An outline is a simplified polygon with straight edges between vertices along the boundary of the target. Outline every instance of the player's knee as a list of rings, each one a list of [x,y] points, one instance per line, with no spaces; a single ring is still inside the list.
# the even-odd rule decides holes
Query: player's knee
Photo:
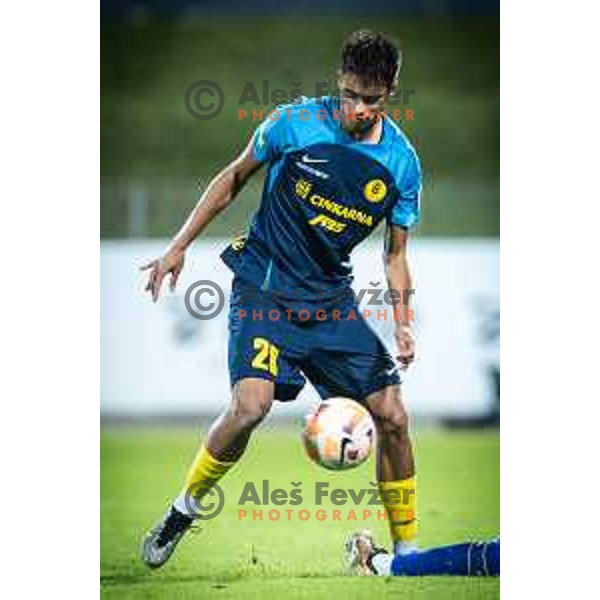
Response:
[[[373,414],[374,421],[379,432],[385,434],[404,434],[408,429],[408,415],[404,409],[401,407],[393,410],[385,411],[378,414]]]
[[[398,394],[394,390],[382,392],[369,399],[368,405],[379,433],[388,434],[398,433],[402,434],[408,430],[409,420],[408,414]]]
[[[272,404],[272,399],[266,395],[247,390],[241,391],[237,390],[234,394],[229,412],[231,417],[237,424],[240,429],[252,429],[261,422],[268,413]]]
[[[238,399],[232,406],[230,410],[231,417],[237,424],[240,429],[251,429],[258,425],[269,412],[270,404],[263,403],[255,398],[246,396]]]

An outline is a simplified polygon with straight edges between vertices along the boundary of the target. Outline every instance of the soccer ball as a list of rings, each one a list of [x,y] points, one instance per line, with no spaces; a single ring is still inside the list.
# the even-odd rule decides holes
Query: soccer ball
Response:
[[[373,421],[368,411],[358,403],[348,398],[331,398],[322,402],[306,416],[306,421],[303,433],[303,439],[306,451],[309,457],[319,465],[332,470],[344,470],[356,467],[365,461],[370,454],[373,445],[375,430]]]

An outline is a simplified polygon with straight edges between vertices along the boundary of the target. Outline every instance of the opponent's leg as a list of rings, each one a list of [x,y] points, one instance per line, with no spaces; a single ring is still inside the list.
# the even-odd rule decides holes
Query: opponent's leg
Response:
[[[416,521],[416,493],[415,470],[412,448],[409,432],[408,417],[402,401],[399,385],[390,385],[366,397],[366,404],[374,419],[378,434],[376,470],[382,501],[387,511],[391,535],[394,546],[394,552],[400,554],[414,550],[417,530]]]
[[[487,542],[477,541],[450,545],[415,551],[407,554],[392,555],[376,545],[370,532],[365,530],[354,533],[346,542],[346,551],[349,569],[357,575],[434,576],[444,575],[465,576],[500,576],[500,542],[499,538]]]
[[[496,539],[488,542],[474,542],[457,544],[422,550],[406,555],[396,555],[391,563],[391,574],[401,576],[451,575],[466,576],[500,576],[500,540]]]
[[[235,463],[243,453],[253,430],[268,413],[273,401],[274,383],[265,379],[253,378],[246,378],[237,382],[234,387],[230,406],[212,426],[204,443],[200,448],[188,472],[183,489],[161,522],[148,533],[143,542],[142,549],[142,558],[147,565],[153,568],[160,567],[166,562],[202,507],[201,500]]]

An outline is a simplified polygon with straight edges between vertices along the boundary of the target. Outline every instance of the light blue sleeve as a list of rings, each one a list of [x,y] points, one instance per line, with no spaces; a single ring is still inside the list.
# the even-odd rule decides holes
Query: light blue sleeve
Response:
[[[273,162],[280,156],[283,150],[290,125],[285,114],[282,114],[277,120],[267,117],[259,126],[256,130],[253,137],[253,149],[255,158],[261,162]]]
[[[398,188],[398,197],[392,209],[391,213],[390,222],[395,225],[408,229],[412,228],[418,223],[420,206],[421,182],[421,173],[419,159],[413,150],[409,155],[407,164]]]

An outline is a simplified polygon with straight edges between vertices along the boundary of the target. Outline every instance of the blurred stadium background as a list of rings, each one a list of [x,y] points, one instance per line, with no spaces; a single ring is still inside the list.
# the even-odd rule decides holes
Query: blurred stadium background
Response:
[[[273,103],[238,105],[245,83],[252,82],[260,93],[263,80],[268,80],[270,89],[300,90],[310,96],[316,82],[334,80],[340,43],[353,30],[366,27],[391,33],[401,41],[404,57],[400,88],[413,91],[408,104],[415,118],[400,124],[419,151],[424,175],[421,222],[410,251],[417,291],[415,305],[419,358],[406,379],[405,395],[416,423],[474,427],[499,425],[499,8],[497,1],[441,0],[313,2],[309,0],[201,1],[183,0],[101,0],[101,368],[102,464],[102,559],[103,595],[125,597],[205,597],[214,592],[210,572],[232,587],[229,551],[245,565],[245,544],[214,548],[210,566],[200,567],[190,551],[168,574],[155,580],[168,587],[152,589],[135,557],[138,536],[160,513],[178,486],[199,437],[195,429],[154,430],[167,420],[196,427],[222,410],[228,401],[227,344],[227,307],[211,321],[194,320],[183,307],[186,287],[199,279],[213,279],[228,293],[231,275],[217,257],[231,237],[243,231],[259,201],[263,175],[255,177],[230,209],[219,217],[192,251],[178,292],[153,305],[145,296],[138,266],[157,255],[175,232],[210,178],[245,146],[258,121],[238,118],[238,108],[269,111]],[[491,535],[498,532],[498,437],[496,432],[440,433],[420,426],[417,437],[417,459],[423,474],[423,538],[426,543],[440,543],[475,535]],[[291,459],[283,462],[252,444],[247,464],[262,456],[264,472],[287,479],[286,463],[303,462],[297,440],[300,418],[316,398],[309,385],[299,402],[277,407],[262,434],[264,447]],[[186,109],[184,97],[191,84],[202,79],[216,81],[224,91],[225,107],[213,120],[197,120]],[[380,232],[354,256],[357,289],[383,279]],[[328,540],[317,554],[293,555],[280,573],[300,575],[320,572],[315,558],[337,552]],[[264,540],[253,524],[240,526],[246,539],[269,552],[290,533],[283,525]],[[456,597],[497,597],[497,585],[471,584],[457,588]],[[451,586],[423,587],[425,597],[452,597]],[[277,419],[287,419],[291,436],[277,436],[271,428]],[[372,320],[374,326],[391,345],[391,323]],[[456,491],[445,484],[470,492],[449,503],[443,496]],[[222,597],[243,597],[239,588],[218,590]],[[252,598],[284,590],[260,588]],[[404,592],[421,592],[420,584],[410,583]],[[324,570],[332,577],[337,571],[330,563]],[[235,567],[235,574],[248,575],[246,567]],[[306,597],[321,597],[312,587]],[[365,587],[365,598],[375,591]]]

